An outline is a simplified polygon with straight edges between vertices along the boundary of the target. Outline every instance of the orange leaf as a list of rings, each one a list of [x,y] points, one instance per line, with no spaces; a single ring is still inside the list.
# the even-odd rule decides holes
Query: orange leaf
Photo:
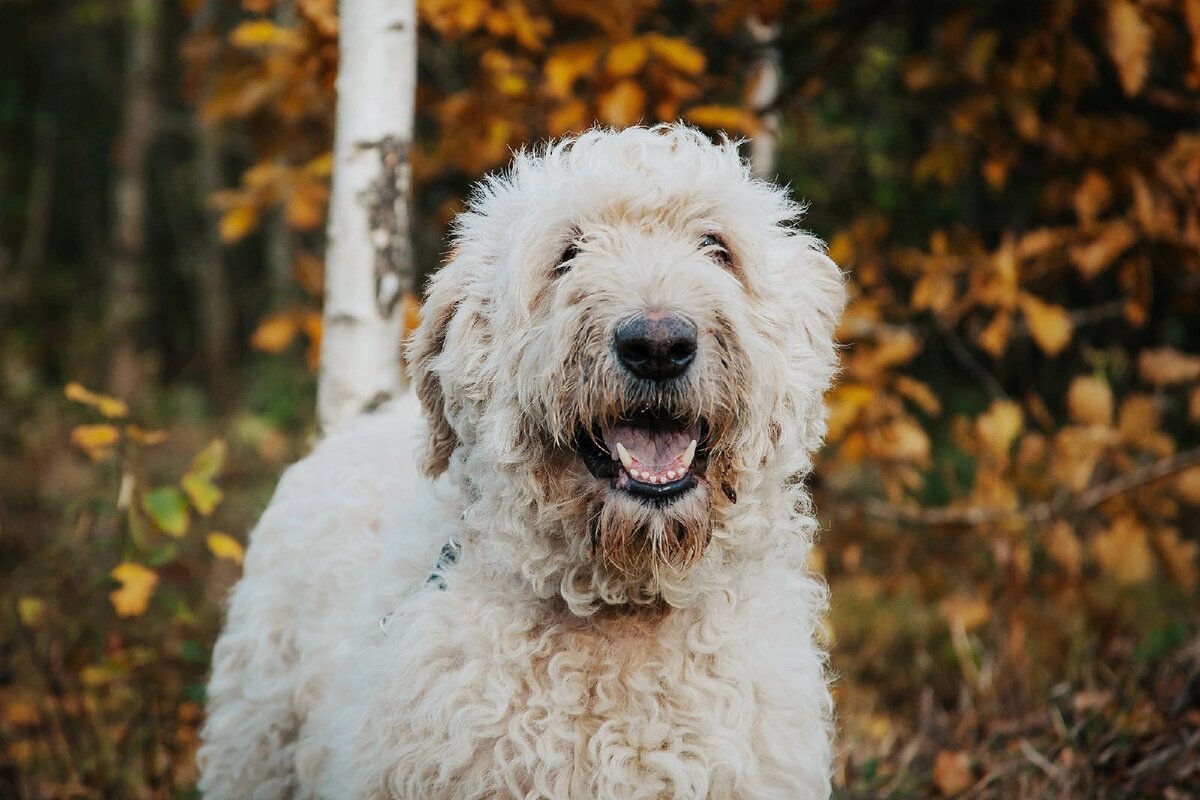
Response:
[[[592,70],[600,54],[600,47],[595,43],[584,43],[559,47],[547,58],[543,68],[548,92],[554,96],[565,98],[570,96],[575,82],[586,73]]]
[[[303,39],[295,30],[279,27],[269,21],[260,19],[243,22],[233,29],[229,35],[229,42],[235,46],[248,49],[263,47],[272,47],[293,49],[303,45]]]
[[[1111,265],[1118,256],[1137,240],[1137,234],[1132,225],[1122,220],[1104,226],[1100,234],[1087,244],[1074,247],[1070,252],[1070,261],[1087,278],[1093,277]]]
[[[609,124],[619,127],[631,125],[640,119],[644,111],[646,95],[641,86],[631,80],[622,80],[600,96],[598,104],[598,113],[601,120]]]
[[[663,36],[659,34],[648,34],[643,38],[657,57],[677,70],[686,74],[694,75],[703,72],[706,64],[706,58],[703,52],[683,39]]]
[[[1063,307],[1045,302],[1031,295],[1022,293],[1020,297],[1020,304],[1031,333],[1035,341],[1044,352],[1051,355],[1061,352],[1070,341],[1072,332],[1072,323],[1067,311]]]
[[[1082,546],[1070,526],[1065,522],[1060,521],[1053,524],[1047,533],[1046,550],[1050,558],[1061,567],[1070,577],[1074,578],[1079,576],[1082,564]]]
[[[945,795],[955,795],[967,789],[973,782],[973,778],[968,754],[961,751],[941,750],[936,757],[933,768],[933,781],[938,790]]]
[[[1109,9],[1107,42],[1110,55],[1116,67],[1122,88],[1127,96],[1134,96],[1140,92],[1149,71],[1149,58],[1152,47],[1152,31],[1133,0],[1114,0]]]
[[[1165,528],[1155,533],[1155,543],[1168,573],[1185,592],[1191,593],[1197,585],[1197,554],[1200,550],[1200,543],[1183,540],[1176,528]]]
[[[691,108],[685,112],[685,116],[690,122],[703,127],[733,133],[752,135],[760,129],[760,122],[757,116],[747,110],[731,106],[713,105],[704,105]]]
[[[553,136],[560,136],[567,133],[580,131],[587,127],[591,121],[588,115],[588,107],[582,100],[572,99],[555,108],[548,116],[547,122],[548,132]]]
[[[221,240],[227,244],[232,244],[242,239],[257,226],[259,218],[258,211],[253,205],[243,204],[230,209],[223,214],[219,223],[219,233]]]
[[[629,39],[613,45],[608,54],[605,64],[605,71],[614,78],[622,78],[631,76],[641,69],[646,60],[648,51],[645,43],[639,39]]]
[[[1144,380],[1153,385],[1162,387],[1191,382],[1200,379],[1200,356],[1185,353],[1173,348],[1169,347],[1143,351],[1139,355],[1139,370]]]
[[[1096,535],[1090,544],[1091,553],[1103,571],[1111,577],[1120,585],[1126,586],[1138,584],[1150,577],[1153,567],[1153,562],[1149,544],[1149,533],[1141,522],[1134,516],[1127,514],[1116,519],[1108,529]]]
[[[1070,413],[1073,419],[1078,423],[1106,426],[1111,425],[1113,412],[1113,397],[1111,389],[1107,383],[1096,378],[1084,376],[1075,379],[1069,388],[1067,400]]]
[[[295,316],[292,312],[281,312],[269,315],[261,321],[253,333],[251,339],[251,344],[255,349],[270,353],[279,353],[286,349],[300,332]]]

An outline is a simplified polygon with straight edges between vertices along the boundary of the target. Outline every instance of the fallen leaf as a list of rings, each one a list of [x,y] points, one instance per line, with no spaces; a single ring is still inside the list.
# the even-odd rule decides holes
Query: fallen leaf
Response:
[[[95,408],[104,416],[111,419],[125,417],[129,410],[127,404],[120,399],[90,391],[77,382],[69,382],[64,389],[64,393],[67,399]]]

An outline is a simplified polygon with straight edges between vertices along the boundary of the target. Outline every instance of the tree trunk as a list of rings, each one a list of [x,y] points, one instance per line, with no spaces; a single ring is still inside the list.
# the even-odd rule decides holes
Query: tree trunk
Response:
[[[158,59],[158,27],[161,10],[159,0],[130,0],[128,9],[124,91],[125,102],[115,148],[113,259],[109,277],[106,327],[111,355],[108,388],[118,397],[131,397],[141,379],[136,346],[137,329],[144,314],[144,303],[141,271],[145,252],[147,191],[146,166],[156,120],[154,82]]]
[[[344,0],[341,4],[335,159],[326,265],[326,290],[318,404],[322,431],[331,432],[359,413],[374,408],[400,391],[402,378],[400,355],[403,293],[412,289],[414,274],[409,222],[410,160],[416,85],[416,0]]]
[[[778,40],[780,29],[779,23],[765,23],[754,17],[747,19],[747,29],[758,50],[759,55],[751,69],[749,104],[751,111],[760,116],[761,127],[752,139],[750,145],[750,159],[752,172],[758,178],[775,179],[777,170],[777,157],[780,123],[780,115],[776,105],[779,96],[781,80],[780,59]]]
[[[232,399],[232,385],[230,374],[234,314],[224,259],[224,250],[217,232],[216,220],[205,227],[194,262],[194,274],[196,282],[197,308],[205,365],[214,405],[223,412],[229,410]],[[197,185],[201,198],[207,198],[223,187],[219,134],[214,127],[200,122],[197,117],[194,123]]]

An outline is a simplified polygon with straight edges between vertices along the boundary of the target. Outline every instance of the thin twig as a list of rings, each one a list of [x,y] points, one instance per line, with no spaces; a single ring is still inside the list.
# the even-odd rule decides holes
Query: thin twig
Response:
[[[1092,509],[1111,499],[1195,466],[1200,466],[1200,447],[1196,447],[1159,460],[1115,478],[1095,485],[1075,495],[1069,495],[1058,501],[1045,501],[1014,509],[991,508],[980,506],[922,508],[901,508],[882,501],[868,501],[864,507],[866,514],[875,519],[898,523],[932,527],[953,525],[962,526],[977,526],[1000,522],[1039,523],[1061,516],[1079,514]]]

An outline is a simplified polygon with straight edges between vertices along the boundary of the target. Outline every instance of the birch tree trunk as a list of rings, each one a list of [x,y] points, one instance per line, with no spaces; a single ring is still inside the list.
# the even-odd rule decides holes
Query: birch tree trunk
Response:
[[[108,387],[115,396],[129,398],[142,378],[136,348],[137,329],[144,315],[142,273],[146,242],[147,162],[157,120],[154,86],[158,60],[159,0],[129,0],[124,85],[125,103],[115,146],[113,257],[108,287],[106,324],[111,354]]]
[[[780,114],[775,105],[778,99],[781,81],[780,57],[778,46],[780,27],[779,23],[765,23],[753,16],[747,19],[747,29],[760,54],[751,68],[751,91],[749,97],[750,110],[759,115],[761,127],[750,142],[750,159],[752,172],[757,178],[776,179],[776,165],[780,123]]]
[[[323,432],[330,433],[364,410],[371,410],[398,393],[403,385],[400,349],[402,330],[402,296],[414,286],[409,214],[411,171],[410,159],[416,87],[416,0],[341,0],[338,91],[334,154],[335,158],[326,261],[326,290],[317,411]]]

